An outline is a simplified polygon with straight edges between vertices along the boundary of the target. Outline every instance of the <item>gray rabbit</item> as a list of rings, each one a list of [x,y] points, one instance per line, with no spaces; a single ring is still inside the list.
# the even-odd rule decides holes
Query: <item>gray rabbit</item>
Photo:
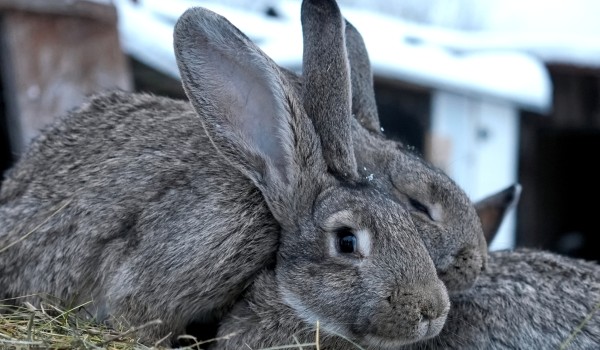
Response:
[[[472,203],[462,189],[442,171],[429,164],[398,142],[386,139],[381,131],[373,87],[373,77],[367,51],[359,32],[346,20],[345,32],[347,52],[350,64],[352,87],[352,112],[358,122],[353,124],[354,149],[361,175],[369,178],[371,183],[391,194],[408,208],[411,217],[429,251],[441,279],[450,291],[462,290],[470,287],[485,266],[487,246],[479,218]],[[311,15],[307,13],[303,22],[303,29],[310,31],[312,26]],[[305,39],[305,47],[312,44]]]
[[[559,349],[563,344],[566,349],[596,350],[600,344],[600,267],[594,263],[565,257],[547,252],[528,250],[491,252],[486,269],[471,289],[451,294],[451,308],[445,326],[439,335],[427,340],[403,346],[389,342],[374,344],[357,341],[357,336],[349,337],[343,325],[338,327],[324,326],[323,321],[290,307],[285,294],[278,288],[276,272],[266,270],[258,278],[243,300],[239,302],[221,324],[216,342],[211,345],[210,350],[251,348],[256,349],[286,345],[303,344],[302,349],[314,349],[313,344],[318,341],[321,349],[340,350],[364,348],[369,349],[389,348],[394,349]],[[477,204],[483,222],[493,233],[498,228],[496,217],[502,217],[518,198],[518,191],[513,188],[485,199]],[[317,340],[317,321],[321,321]]]
[[[434,261],[438,274],[449,290],[462,290],[471,286],[485,264],[487,248],[484,235],[490,231],[482,230],[481,224],[473,205],[462,189],[442,171],[432,166],[399,142],[386,139],[381,131],[373,87],[373,77],[368,55],[361,34],[346,20],[345,25],[345,42],[351,71],[352,113],[357,119],[351,121],[354,144],[354,153],[357,160],[359,174],[378,188],[388,193],[407,208]],[[302,25],[304,31],[320,33],[319,20],[313,20],[311,12],[305,13]],[[314,39],[315,35],[304,37],[305,51],[325,51],[332,46],[321,47]],[[302,91],[302,78],[284,70],[288,78],[298,91]],[[318,130],[321,125],[326,125],[330,120],[319,121],[317,116],[311,116]],[[316,69],[320,65],[316,64],[308,66]],[[320,21],[329,21],[326,17]]]
[[[192,104],[157,97],[116,92],[95,97],[47,129],[33,144],[16,166],[8,173],[0,195],[0,298],[38,293],[49,294],[74,304],[93,300],[94,315],[100,320],[116,317],[136,325],[159,317],[163,324],[142,329],[140,337],[146,342],[180,334],[191,321],[209,322],[220,319],[264,267],[273,264],[279,290],[286,294],[286,301],[304,313],[339,324],[355,323],[354,328],[369,331],[371,342],[406,343],[434,336],[442,329],[449,307],[447,290],[438,277],[432,259],[403,204],[358,174],[353,145],[349,72],[340,13],[328,3],[314,9],[324,11],[323,31],[322,42],[305,54],[305,82],[302,96],[287,80],[286,75],[247,38],[223,18],[203,9],[191,9],[178,20],[174,37],[177,58],[185,88]],[[334,51],[318,49],[330,44]]]

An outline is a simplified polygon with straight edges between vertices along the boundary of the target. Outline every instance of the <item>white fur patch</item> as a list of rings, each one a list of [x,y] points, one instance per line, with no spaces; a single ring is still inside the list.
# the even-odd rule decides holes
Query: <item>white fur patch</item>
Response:
[[[434,203],[429,207],[431,217],[434,221],[439,222],[443,221],[444,217],[444,213],[443,210],[442,205],[438,203]]]
[[[319,326],[328,333],[346,336],[350,333],[342,324],[337,324],[317,315],[315,312],[305,305],[295,293],[279,284],[279,291],[285,304],[294,310],[297,316],[308,325],[316,326],[318,321]]]
[[[359,254],[365,258],[370,256],[371,247],[372,245],[371,240],[371,236],[370,232],[366,229],[360,229],[355,232],[355,236],[357,239],[357,246]]]

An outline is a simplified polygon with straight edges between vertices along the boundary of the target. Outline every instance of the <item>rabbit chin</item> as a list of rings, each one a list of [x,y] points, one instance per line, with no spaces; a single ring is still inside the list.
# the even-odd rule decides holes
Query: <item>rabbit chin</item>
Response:
[[[411,339],[406,338],[402,339],[387,338],[370,334],[364,335],[361,340],[362,344],[370,348],[379,349],[397,349],[400,347],[437,336],[441,331],[445,323],[446,317],[441,317],[436,319],[427,321],[421,321],[417,327],[413,338]]]
[[[402,346],[431,338],[436,336],[441,332],[446,320],[446,315],[433,320],[422,321],[417,325],[412,337],[396,338],[389,338],[371,334],[365,334],[357,335],[348,328],[341,324],[332,321],[318,315],[312,310],[301,302],[296,294],[285,288],[280,286],[279,289],[286,304],[295,311],[296,315],[306,323],[310,325],[317,325],[327,333],[340,336],[345,339],[353,342],[357,341],[362,344],[370,348],[383,349],[396,349]]]

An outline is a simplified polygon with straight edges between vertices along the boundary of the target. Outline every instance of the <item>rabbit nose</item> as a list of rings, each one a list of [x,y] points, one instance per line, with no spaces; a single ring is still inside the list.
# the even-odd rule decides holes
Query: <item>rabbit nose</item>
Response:
[[[444,316],[446,311],[443,306],[435,306],[430,304],[428,305],[426,304],[421,307],[421,321],[432,321],[438,319],[443,316]]]
[[[447,292],[445,286],[439,281],[420,285],[416,285],[410,288],[399,288],[392,292],[386,299],[392,309],[401,312],[411,309],[419,315],[422,321],[432,321],[446,316],[450,306]]]
[[[376,305],[374,309],[370,309],[370,319],[366,331],[377,336],[387,338],[402,338],[415,340],[438,335],[446,321],[450,305],[447,292],[442,282],[430,280],[395,287]]]

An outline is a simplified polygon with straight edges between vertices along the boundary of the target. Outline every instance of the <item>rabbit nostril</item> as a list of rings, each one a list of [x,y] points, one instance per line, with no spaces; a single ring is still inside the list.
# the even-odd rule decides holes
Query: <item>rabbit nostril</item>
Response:
[[[421,321],[431,321],[436,319],[441,316],[434,310],[430,308],[425,308],[421,310]]]
[[[431,321],[433,318],[429,313],[425,312],[421,312],[421,321],[423,322],[427,321]]]

